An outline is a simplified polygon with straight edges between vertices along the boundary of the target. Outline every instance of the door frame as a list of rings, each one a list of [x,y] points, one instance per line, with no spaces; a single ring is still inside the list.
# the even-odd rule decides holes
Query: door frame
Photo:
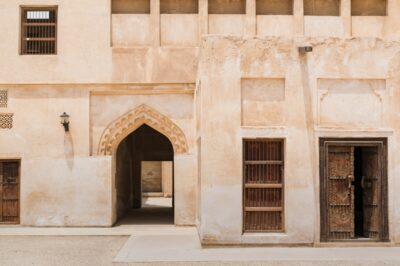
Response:
[[[365,147],[378,147],[379,164],[381,169],[380,191],[381,195],[379,205],[380,203],[380,227],[379,240],[370,240],[376,242],[385,242],[389,241],[388,218],[388,159],[387,138],[319,138],[319,153],[320,187],[319,191],[320,195],[320,242],[343,242],[360,241],[356,239],[352,240],[330,240],[329,237],[328,219],[327,178],[327,158],[329,146],[342,146]]]

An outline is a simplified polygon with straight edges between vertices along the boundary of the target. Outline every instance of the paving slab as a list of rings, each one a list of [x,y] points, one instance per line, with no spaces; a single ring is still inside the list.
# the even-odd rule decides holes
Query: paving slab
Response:
[[[35,227],[13,226],[0,226],[0,236],[120,236],[143,235],[179,235],[192,234],[197,231],[195,227],[185,226],[163,225],[120,225],[122,226],[110,227]]]
[[[120,251],[113,262],[122,263],[153,263],[155,266],[158,263],[172,263],[188,263],[201,262],[218,265],[218,263],[239,263],[239,265],[245,265],[251,263],[273,263],[270,265],[304,265],[400,265],[400,247],[394,247],[330,248],[308,248],[256,247],[202,247],[197,236],[197,235],[158,235],[147,236],[144,235],[140,236],[131,236]]]

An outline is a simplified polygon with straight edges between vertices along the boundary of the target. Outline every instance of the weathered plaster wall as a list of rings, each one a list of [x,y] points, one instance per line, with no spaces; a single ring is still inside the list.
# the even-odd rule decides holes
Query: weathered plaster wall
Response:
[[[234,4],[228,5],[233,7],[232,12],[225,8],[223,13],[241,13],[239,14],[208,14],[208,0],[199,0],[199,14],[160,14],[160,2],[156,0],[151,1],[150,13],[143,9],[140,14],[112,14],[110,0],[90,0],[75,2],[64,0],[32,0],[26,1],[15,0],[0,2],[1,18],[1,29],[8,34],[0,44],[0,53],[2,83],[109,83],[142,82],[150,83],[159,82],[194,82],[196,78],[198,49],[198,40],[205,34],[228,34],[250,36],[257,34],[261,36],[281,35],[286,36],[296,35],[321,36],[400,37],[399,19],[397,15],[400,11],[400,3],[396,0],[388,0],[388,17],[351,17],[351,0],[342,0],[340,6],[340,16],[303,17],[303,0],[293,0],[293,16],[256,16],[256,7],[255,0],[248,0],[244,9],[242,1],[237,1],[239,8]],[[58,36],[57,55],[37,56],[19,56],[19,37],[20,5],[58,5]],[[187,27],[182,27],[183,22]],[[280,23],[276,23],[277,18]]]
[[[172,197],[173,193],[173,162],[164,161],[161,163],[162,171],[161,169],[162,174],[163,190],[164,197]]]
[[[244,29],[245,15],[235,15],[231,14],[225,15],[219,15],[211,14],[213,15],[209,15],[209,19],[208,23],[209,27],[209,33],[212,34],[238,35],[241,36],[244,34]]]
[[[2,63],[0,67],[1,83],[98,83],[151,82],[194,82],[196,75],[196,59],[198,51],[195,47],[186,47],[162,48],[160,38],[160,17],[159,12],[148,14],[116,14],[111,16],[111,6],[109,0],[92,0],[73,2],[64,0],[44,1],[33,0],[27,1],[14,0],[0,2],[1,22],[1,30],[7,33],[7,37],[0,44],[1,53],[0,58]],[[32,55],[19,56],[19,45],[20,5],[58,5],[57,55],[36,56]],[[187,15],[183,15],[174,20],[163,19],[163,45],[176,44],[186,46],[195,44],[198,32],[195,26],[197,22],[192,19],[186,19]],[[182,31],[172,32],[172,27],[183,20],[191,22],[196,33]]]
[[[111,157],[74,157],[71,163],[67,163],[65,158],[38,157],[36,158],[22,158],[21,162],[21,224],[32,226],[111,226],[111,196],[110,192],[111,186]]]
[[[168,117],[184,132],[189,148],[187,153],[174,155],[176,224],[194,224],[197,205],[200,234],[205,242],[256,243],[310,243],[319,239],[318,172],[318,137],[389,137],[389,194],[391,239],[400,242],[400,211],[397,207],[400,197],[395,192],[400,189],[400,182],[397,177],[399,161],[396,151],[400,148],[397,132],[400,122],[396,115],[399,111],[400,58],[397,39],[400,35],[400,1],[388,0],[388,15],[383,17],[351,17],[351,0],[340,0],[340,16],[304,16],[303,0],[293,0],[293,15],[279,16],[256,15],[256,0],[236,1],[240,7],[213,13],[240,13],[236,14],[208,14],[208,0],[199,0],[199,14],[160,14],[160,1],[154,0],[137,14],[112,14],[109,0],[70,1],[66,0],[0,1],[0,31],[6,36],[0,43],[0,87],[9,91],[9,107],[1,111],[14,113],[14,129],[0,131],[0,158],[22,158],[21,223],[28,225],[110,225],[115,217],[113,196],[115,163],[109,156],[95,157],[101,135],[110,123],[141,104],[146,104]],[[242,191],[241,146],[243,137],[264,137],[285,138],[286,142],[286,230],[284,234],[242,235],[241,226]],[[58,55],[34,56],[19,55],[19,5],[58,5]],[[254,78],[270,81],[274,79],[284,80],[285,100],[270,100],[268,93],[261,95],[272,102],[262,102],[243,92],[242,81]],[[59,123],[59,115],[65,111],[71,115],[71,131],[66,135]],[[194,122],[192,84],[198,79],[197,127]],[[336,116],[331,115],[338,108],[349,110],[351,103],[347,95],[361,108],[347,117],[343,112]],[[298,56],[297,47],[305,44],[314,46],[313,54]],[[207,34],[244,36],[245,40],[218,36],[200,38]],[[385,80],[384,85],[369,87],[362,85],[376,83],[370,80]],[[348,39],[319,38],[322,36],[335,36]],[[266,36],[283,36],[287,38],[262,38]],[[342,93],[343,87],[349,87],[351,92]],[[370,39],[363,37],[380,37],[386,40]],[[275,112],[265,112],[271,107]]]
[[[174,153],[174,176],[175,224],[180,225],[192,225],[195,223],[196,211],[196,183],[195,166],[194,141],[193,94],[189,93],[161,94],[154,93],[140,94],[111,94],[100,91],[92,94],[90,104],[91,116],[92,153],[96,154],[98,150],[98,146],[102,135],[105,130],[113,121],[139,106],[144,104],[152,108],[161,113],[170,119],[184,132],[189,148],[188,152],[183,154]]]
[[[15,86],[0,87],[8,90],[8,106],[0,111],[14,113],[12,129],[2,129],[0,140],[1,159],[17,158],[21,159],[21,225],[50,226],[68,226],[111,225],[111,158],[106,156],[102,157],[89,157],[89,126],[87,122],[89,118],[89,93],[86,87],[78,89],[71,86],[63,86],[62,89],[49,86],[38,88]],[[66,133],[60,123],[59,115],[65,111],[71,115],[70,131]]]
[[[199,30],[198,21],[198,14],[161,14],[161,30],[160,28],[161,35],[161,46],[172,46],[179,47],[181,46],[194,47],[198,46],[198,28]]]
[[[114,221],[112,217],[114,184],[112,162],[110,156],[94,157],[102,132],[107,125],[136,106],[144,103],[171,117],[184,130],[191,150],[194,128],[192,114],[193,96],[190,91],[180,94],[179,89],[176,95],[160,94],[148,95],[149,91],[137,90],[135,95],[108,95],[113,88],[106,86],[60,85],[4,85],[0,88],[8,90],[8,106],[0,111],[14,114],[13,129],[1,129],[0,148],[0,159],[20,158],[22,166],[21,183],[21,224],[41,226],[111,225]],[[193,224],[195,213],[195,188],[193,184],[196,180],[193,174],[194,161],[189,164],[184,163],[184,170],[176,174],[180,189],[183,193],[181,207],[192,210],[182,210],[183,214],[177,211],[177,222],[181,224]],[[65,111],[70,115],[70,131],[66,134],[60,123],[59,115]],[[95,91],[103,96],[93,96]],[[193,156],[191,151],[186,156]],[[191,216],[181,217],[187,213]],[[103,99],[98,102],[96,97]],[[179,167],[174,170],[179,171]]]
[[[142,161],[141,167],[142,175],[141,173],[142,185],[142,192],[162,192],[162,166],[161,162],[153,161]]]
[[[149,14],[112,14],[112,31],[112,47],[123,47],[146,46],[151,46],[151,22]],[[141,30],[139,31],[137,30],[138,26]]]
[[[399,95],[399,64],[395,63],[399,56],[400,42],[375,39],[295,38],[251,38],[243,40],[239,38],[210,36],[203,39],[199,70],[199,77],[201,84],[201,97],[196,98],[201,107],[200,119],[201,151],[201,216],[200,235],[204,243],[319,243],[319,177],[318,138],[323,136],[350,137],[388,137],[391,148],[389,152],[389,171],[390,237],[392,241],[398,241],[400,224],[396,206],[400,198],[393,193],[393,189],[399,189],[396,174],[398,159],[394,151],[399,148],[397,143],[399,136],[396,132],[400,124],[397,116]],[[268,234],[242,234],[242,138],[285,138],[285,232]],[[276,120],[276,112],[261,112],[270,102],[280,106],[282,114]],[[262,104],[257,102],[247,106],[247,101],[257,101],[252,95],[252,90],[261,90],[258,95],[265,100]],[[298,46],[313,45],[314,51],[308,54],[298,54]],[[277,101],[277,92],[282,88],[277,78],[284,79],[284,98]],[[259,109],[249,111],[255,105]]]
[[[257,35],[260,36],[293,36],[294,32],[294,21],[293,16],[285,15],[257,15]]]
[[[127,138],[121,142],[118,148],[116,156],[116,170],[115,177],[116,199],[116,207],[117,217],[123,216],[129,208],[133,208],[133,164],[132,159],[133,161],[132,147],[131,138]]]

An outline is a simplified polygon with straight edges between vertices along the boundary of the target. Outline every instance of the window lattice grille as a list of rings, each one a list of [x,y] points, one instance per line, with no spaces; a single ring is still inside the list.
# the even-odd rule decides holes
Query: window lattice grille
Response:
[[[0,129],[11,129],[13,126],[13,114],[0,114]]]
[[[341,0],[304,0],[304,15],[307,16],[340,16],[340,6]]]
[[[57,9],[54,7],[50,8],[22,8],[21,28],[21,54],[56,54],[57,38]]]
[[[293,15],[293,0],[256,0],[256,11],[257,15]]]
[[[244,226],[244,232],[274,232],[283,231],[284,225],[283,213],[284,199],[284,190],[283,181],[284,163],[283,140],[245,140],[244,143]]]
[[[8,102],[8,91],[6,90],[0,90],[0,108],[7,108]]]

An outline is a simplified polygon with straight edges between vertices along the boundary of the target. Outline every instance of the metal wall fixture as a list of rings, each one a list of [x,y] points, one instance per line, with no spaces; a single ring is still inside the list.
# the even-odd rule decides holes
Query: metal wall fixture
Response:
[[[69,122],[70,124],[69,118],[70,116],[65,112],[61,115],[60,116],[61,124],[62,124],[65,130],[65,132],[68,132],[69,130]]]
[[[313,51],[313,47],[311,46],[303,46],[305,47],[299,47],[298,49],[300,54],[301,53],[308,53]]]

